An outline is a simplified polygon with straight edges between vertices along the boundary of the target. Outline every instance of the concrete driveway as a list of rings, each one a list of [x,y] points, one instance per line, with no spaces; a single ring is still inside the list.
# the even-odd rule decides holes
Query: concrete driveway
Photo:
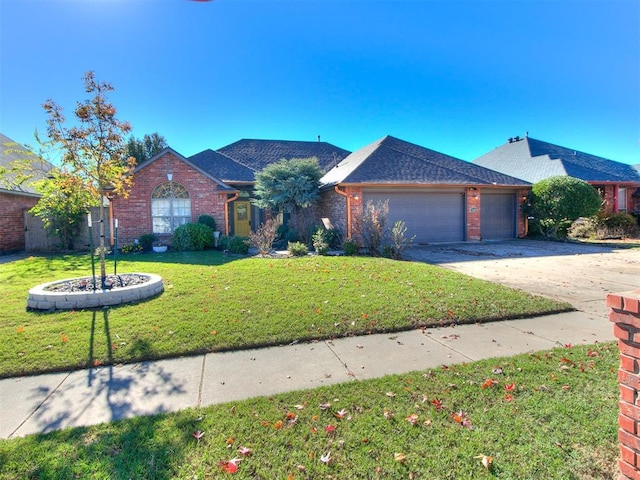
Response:
[[[444,244],[410,247],[405,254],[405,258],[437,265],[465,274],[523,290],[530,293],[569,302],[577,309],[595,316],[607,317],[609,311],[605,304],[606,294],[640,289],[640,248],[614,248],[606,246],[529,240],[511,240],[498,242]]]

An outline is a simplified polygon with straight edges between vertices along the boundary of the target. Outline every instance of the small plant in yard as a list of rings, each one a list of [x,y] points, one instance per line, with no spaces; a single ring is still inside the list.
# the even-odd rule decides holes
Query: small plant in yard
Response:
[[[366,204],[363,219],[363,232],[362,232],[364,247],[368,250],[369,254],[378,255],[381,253],[381,249],[388,235],[386,224],[389,210],[388,204],[388,200],[374,203],[369,200]]]
[[[142,250],[147,252],[150,251],[155,244],[159,240],[155,234],[142,234],[138,239],[138,244],[142,249]]]
[[[121,253],[126,254],[139,253],[143,251],[143,249],[141,245],[137,243],[129,243],[131,244],[126,244],[121,247]]]
[[[273,244],[278,235],[278,223],[273,219],[269,219],[262,223],[256,231],[250,233],[250,240],[253,246],[257,248],[260,254],[264,256],[269,254],[273,248]]]
[[[353,256],[358,255],[359,251],[359,247],[357,242],[352,239],[348,239],[343,242],[343,246],[344,254],[347,256]]]
[[[250,240],[244,237],[236,236],[231,237],[223,237],[222,243],[223,249],[232,254],[239,255],[246,255],[248,252],[250,244]]]
[[[225,478],[230,475],[242,479],[271,478],[400,479],[607,479],[616,478],[618,453],[617,384],[618,349],[614,342],[610,342],[486,360],[347,383],[159,415],[0,441],[0,478]],[[167,382],[180,382],[169,376]]]
[[[407,229],[406,225],[404,221],[398,220],[400,221],[396,221],[391,231],[392,251],[392,258],[400,259],[404,250],[412,244],[414,239],[415,239],[415,235],[411,237],[407,237],[406,233]]]
[[[290,255],[295,256],[303,256],[307,255],[308,251],[308,247],[304,243],[300,242],[289,242],[288,245],[287,249]]]
[[[320,255],[326,255],[329,249],[329,244],[327,238],[326,231],[320,226],[312,236],[312,243],[316,252]]]

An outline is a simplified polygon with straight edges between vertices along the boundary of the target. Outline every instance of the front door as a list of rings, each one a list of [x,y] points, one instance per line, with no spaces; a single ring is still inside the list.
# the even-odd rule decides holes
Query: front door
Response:
[[[250,202],[246,201],[235,201],[234,204],[234,232],[235,236],[249,236],[250,230]]]

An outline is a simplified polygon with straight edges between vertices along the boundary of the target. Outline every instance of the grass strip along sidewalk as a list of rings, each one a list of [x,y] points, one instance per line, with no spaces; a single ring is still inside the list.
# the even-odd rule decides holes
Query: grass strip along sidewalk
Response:
[[[114,479],[120,478],[191,479],[197,478],[282,479],[432,479],[489,478],[512,479],[610,479],[616,477],[617,441],[617,347],[613,342],[586,346],[571,346],[538,353],[451,366],[364,381],[360,381],[189,410],[178,413],[146,417],[4,441],[0,441],[0,479],[27,478],[65,479],[70,478]]]
[[[417,327],[491,321],[539,315],[568,310],[572,306],[425,264],[364,257],[313,257],[282,259],[227,257],[216,251],[131,255],[122,257],[118,263],[118,273],[143,272],[160,274],[164,279],[165,291],[158,297],[141,303],[96,310],[46,312],[26,311],[26,295],[31,287],[45,282],[89,275],[90,265],[87,255],[32,257],[3,264],[0,270],[0,300],[2,307],[0,326],[0,377],[4,377],[217,351],[283,344],[299,341],[405,330]],[[112,272],[113,264],[109,260],[108,269]]]

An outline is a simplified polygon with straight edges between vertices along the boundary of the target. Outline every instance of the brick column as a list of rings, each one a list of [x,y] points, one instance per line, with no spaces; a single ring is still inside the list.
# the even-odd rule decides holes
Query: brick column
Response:
[[[607,295],[606,303],[611,309],[609,316],[610,321],[614,323],[614,334],[618,341],[620,356],[620,364],[618,372],[619,390],[620,391],[618,420],[619,426],[618,434],[621,456],[618,462],[619,468],[621,474],[620,479],[629,479],[640,480],[640,331],[640,289],[635,291]]]

